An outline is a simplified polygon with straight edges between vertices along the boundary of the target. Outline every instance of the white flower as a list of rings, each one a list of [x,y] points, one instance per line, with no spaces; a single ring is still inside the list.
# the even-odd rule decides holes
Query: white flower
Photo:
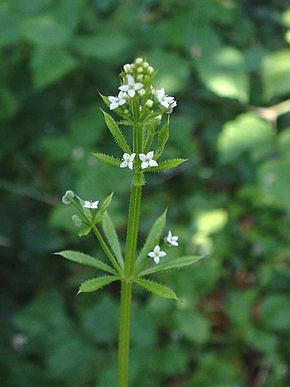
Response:
[[[119,87],[119,91],[120,90],[123,92],[127,92],[130,97],[134,97],[135,96],[135,92],[143,88],[143,84],[138,82],[136,84],[134,78],[130,75],[127,76],[128,83]]]
[[[110,102],[110,110],[113,110],[119,107],[120,106],[124,105],[126,103],[126,99],[125,99],[127,95],[122,91],[120,91],[117,97],[111,96],[108,97],[108,98]]]
[[[153,250],[154,251],[149,252],[148,255],[149,257],[153,258],[155,263],[158,264],[160,260],[160,256],[161,258],[167,255],[166,254],[163,250],[162,252],[159,245],[156,245]]]
[[[144,169],[150,167],[148,166],[153,167],[158,166],[158,164],[154,159],[153,161],[154,153],[155,152],[151,151],[146,154],[147,155],[143,154],[139,154],[139,157],[142,162],[141,164],[141,168]]]
[[[133,162],[136,154],[134,153],[131,154],[125,153],[123,155],[123,160],[120,165],[120,168],[125,168],[127,167],[132,170],[133,168]]]
[[[143,62],[143,58],[139,58],[141,57],[138,58],[134,61],[138,64],[142,64]]]
[[[164,239],[172,246],[178,246],[178,238],[180,237],[176,236],[173,236],[170,230],[166,238]]]
[[[173,97],[169,96],[166,95],[164,88],[158,90],[156,90],[155,93],[157,99],[162,106],[168,109],[168,108],[172,108],[176,106],[177,104]]]
[[[83,208],[92,209],[97,209],[98,207],[99,201],[86,201],[88,200],[84,201],[83,206]]]
[[[69,205],[73,199],[75,195],[75,193],[71,190],[67,190],[63,196],[62,197],[62,201],[64,204]]]

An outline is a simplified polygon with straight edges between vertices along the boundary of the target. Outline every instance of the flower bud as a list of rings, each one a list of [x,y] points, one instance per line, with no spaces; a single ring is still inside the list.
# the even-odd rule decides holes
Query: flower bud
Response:
[[[139,81],[143,80],[143,75],[142,74],[138,74],[137,76],[137,80],[139,80]]]
[[[72,220],[76,227],[80,227],[82,224],[82,222],[79,216],[77,215],[73,215],[72,218]]]
[[[143,59],[141,58],[137,58],[135,61],[136,64],[142,64],[143,63]]]
[[[149,98],[146,102],[146,106],[151,107],[152,107],[153,103],[154,102],[150,99]]]
[[[155,71],[154,70],[152,66],[149,66],[148,69],[148,73],[151,74]]]
[[[65,194],[64,194],[62,198],[62,202],[67,205],[69,205],[74,198],[75,194],[72,190],[67,190]]]
[[[123,67],[125,72],[128,73],[131,69],[131,65],[129,64],[125,64]]]
[[[141,97],[142,96],[146,93],[144,89],[143,88],[139,90],[138,93]]]

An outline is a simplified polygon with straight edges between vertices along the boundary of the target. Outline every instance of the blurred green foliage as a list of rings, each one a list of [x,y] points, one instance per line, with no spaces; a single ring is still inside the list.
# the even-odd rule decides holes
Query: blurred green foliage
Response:
[[[66,248],[79,249],[102,258],[101,251],[92,238],[77,239],[70,208],[62,205],[59,199],[66,189],[72,189],[87,199],[102,199],[115,190],[111,214],[124,240],[130,176],[127,172],[103,166],[89,155],[100,150],[117,156],[97,106],[102,104],[98,94],[111,95],[117,87],[117,75],[122,65],[142,55],[159,68],[158,78],[163,87],[179,101],[172,118],[172,131],[165,157],[188,157],[190,161],[176,172],[150,177],[144,193],[141,228],[141,240],[155,218],[168,206],[169,226],[182,242],[178,253],[204,253],[209,257],[188,271],[167,275],[163,280],[174,287],[182,302],[176,303],[140,293],[135,294],[132,327],[131,385],[156,387],[163,386],[230,387],[249,386],[288,387],[287,369],[290,352],[289,330],[290,324],[289,222],[290,118],[286,104],[290,94],[290,11],[285,0],[250,1],[218,0],[153,0],[133,1],[97,0],[2,0],[0,4],[0,25],[1,221],[0,225],[1,273],[1,326],[0,380],[3,387],[60,386],[114,386],[116,382],[116,355],[119,285],[99,293],[75,297],[77,285],[92,274],[92,270],[65,263],[50,252]]]

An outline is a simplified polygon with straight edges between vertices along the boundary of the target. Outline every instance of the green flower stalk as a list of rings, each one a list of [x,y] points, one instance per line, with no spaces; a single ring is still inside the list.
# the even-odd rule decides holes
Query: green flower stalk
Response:
[[[138,247],[138,235],[141,204],[142,189],[146,182],[145,177],[146,173],[167,171],[178,166],[187,160],[181,158],[162,161],[162,155],[169,138],[169,117],[176,105],[174,97],[168,96],[163,88],[157,89],[154,84],[156,72],[148,63],[141,58],[137,58],[132,64],[126,64],[120,74],[121,83],[117,96],[102,97],[107,108],[120,118],[118,123],[113,116],[102,110],[107,128],[121,151],[118,158],[101,152],[94,155],[98,160],[115,168],[127,169],[132,178],[128,217],[125,251],[123,251],[113,222],[108,211],[113,193],[102,201],[96,200],[84,200],[69,189],[61,199],[65,205],[71,204],[75,206],[77,213],[73,217],[74,224],[80,228],[79,236],[85,236],[92,232],[95,236],[109,262],[104,262],[84,253],[73,251],[64,251],[55,253],[69,260],[80,264],[90,266],[95,269],[107,273],[88,280],[81,284],[78,293],[83,293],[96,291],[116,281],[121,283],[118,363],[119,371],[119,387],[128,387],[131,307],[133,285],[137,285],[158,296],[177,300],[177,296],[173,290],[157,282],[143,278],[162,271],[189,266],[197,262],[202,257],[196,256],[185,256],[171,259],[169,248],[179,246],[178,236],[174,236],[170,230],[165,238],[163,234],[166,221],[166,211],[155,221],[142,247]],[[122,130],[122,126],[131,128],[131,136],[126,134]]]

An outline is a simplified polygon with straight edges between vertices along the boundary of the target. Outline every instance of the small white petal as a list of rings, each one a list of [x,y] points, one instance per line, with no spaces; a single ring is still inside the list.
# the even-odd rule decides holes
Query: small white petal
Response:
[[[120,99],[119,104],[119,106],[121,106],[125,104],[126,102],[126,100],[124,99]]]
[[[160,251],[160,246],[158,245],[156,245],[154,249],[154,250],[155,253],[159,253]]]
[[[129,89],[128,85],[121,85],[119,88],[119,90],[124,91],[122,92],[127,92]]]
[[[144,169],[148,167],[148,162],[145,161],[141,163],[141,169]]]
[[[128,95],[133,98],[135,95],[135,90],[133,89],[129,89],[128,91]]]
[[[119,107],[117,106],[119,106],[117,102],[112,102],[110,105],[110,110],[114,110],[115,109]]]
[[[149,162],[149,166],[152,167],[158,166],[158,163],[154,160],[150,160]]]
[[[149,159],[152,159],[154,155],[154,153],[155,152],[151,151],[149,152],[148,152],[146,156],[148,160]]]
[[[143,88],[143,84],[141,83],[137,83],[134,85],[134,89],[137,90],[139,90]]]
[[[142,153],[143,154],[139,154],[139,158],[141,161],[145,161],[146,159],[146,155]]]
[[[135,80],[134,80],[133,76],[129,75],[127,77],[128,81],[128,85],[131,86],[135,84]]]
[[[160,251],[159,253],[159,257],[163,257],[167,255],[164,251]]]
[[[152,251],[148,253],[148,256],[152,258],[156,257],[155,256],[155,253]]]
[[[133,168],[133,163],[134,162],[130,161],[128,163],[128,168],[132,170]]]
[[[136,153],[132,153],[130,156],[130,160],[133,161],[136,155]]]
[[[157,257],[154,257],[154,261],[157,265],[160,261],[160,260],[159,256],[155,256]]]
[[[178,246],[179,245],[177,241],[172,240],[171,243],[172,246]]]
[[[127,161],[123,161],[122,163],[121,161],[120,168],[126,168],[128,164]]]
[[[111,102],[114,102],[116,99],[116,97],[112,96],[108,96],[108,100]]]
[[[164,101],[160,102],[162,106],[164,106],[166,108],[170,107],[169,106],[168,102],[166,100],[162,100]]]

